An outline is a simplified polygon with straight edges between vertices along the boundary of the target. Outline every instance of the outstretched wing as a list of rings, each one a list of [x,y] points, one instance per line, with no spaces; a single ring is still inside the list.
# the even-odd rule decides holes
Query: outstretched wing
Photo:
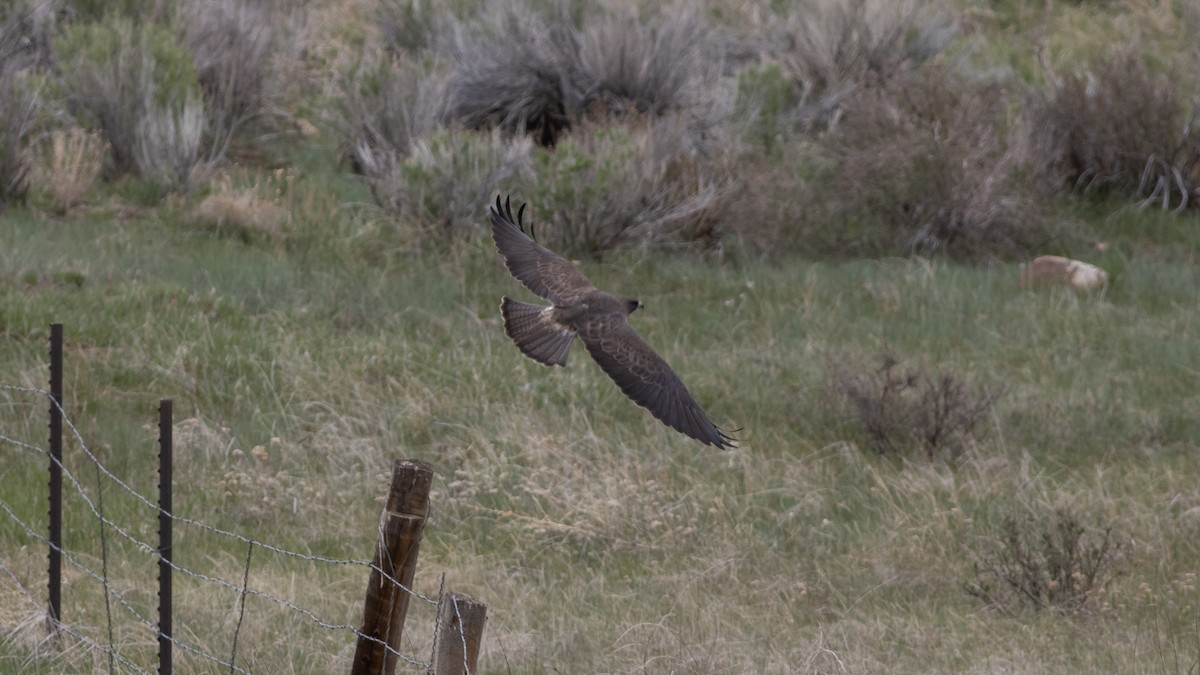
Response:
[[[526,234],[521,223],[524,204],[519,211],[517,218],[513,218],[510,201],[506,198],[504,202],[497,196],[495,205],[490,208],[493,240],[510,273],[534,293],[558,305],[572,304],[582,296],[596,289],[578,267],[566,259],[543,247]]]
[[[597,318],[594,323],[578,335],[594,359],[628,397],[665,424],[688,436],[718,448],[735,447],[733,439],[713,423],[692,397],[680,379],[663,359],[629,325],[624,316],[614,314]]]

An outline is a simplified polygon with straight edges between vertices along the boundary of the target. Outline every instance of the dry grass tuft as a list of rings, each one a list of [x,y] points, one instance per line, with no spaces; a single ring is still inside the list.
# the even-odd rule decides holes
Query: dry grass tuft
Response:
[[[100,175],[107,149],[107,142],[97,134],[78,127],[52,130],[39,155],[33,181],[35,189],[45,192],[58,212],[65,213],[84,202],[89,191]]]
[[[318,509],[326,494],[320,483],[286,468],[278,468],[278,456],[297,451],[278,437],[272,437],[268,443],[255,445],[248,452],[236,447],[232,449],[225,464],[226,470],[214,486],[221,503],[237,509],[240,517],[248,524],[259,524],[280,517],[280,513],[289,513],[294,517],[304,518],[315,514],[309,513],[310,507]]]
[[[197,205],[191,219],[193,223],[220,231],[230,232],[247,242],[263,239],[279,244],[283,241],[289,218],[288,211],[275,200],[262,194],[262,190],[256,186],[236,191],[226,179],[215,193],[209,195]],[[272,185],[267,185],[266,189],[270,190]]]

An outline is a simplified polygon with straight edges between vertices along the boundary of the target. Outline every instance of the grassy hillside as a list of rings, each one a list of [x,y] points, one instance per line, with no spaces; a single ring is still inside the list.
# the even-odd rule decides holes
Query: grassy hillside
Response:
[[[1118,171],[1133,155],[1094,155],[1090,183],[1026,161],[1019,132],[1056,85],[1105,55],[1104,36],[1126,35],[1134,48],[1163,45],[1150,70],[1195,66],[1196,12],[1164,3],[912,3],[941,55],[928,61],[1004,85],[1001,99],[974,98],[926,79],[904,85],[972,122],[945,128],[916,95],[898,104],[877,90],[840,110],[807,107],[840,88],[783,47],[764,11],[797,36],[804,14],[743,3],[711,3],[699,16],[707,45],[725,45],[726,70],[702,70],[718,92],[702,106],[686,96],[631,119],[580,114],[552,149],[500,125],[480,132],[406,116],[411,145],[391,135],[364,146],[344,122],[370,120],[333,86],[351,81],[360,96],[459,82],[448,65],[463,54],[425,36],[481,29],[459,2],[407,18],[388,53],[414,85],[338,79],[348,54],[367,49],[408,4],[327,3],[309,8],[304,54],[281,48],[269,81],[308,89],[258,92],[288,112],[245,116],[225,156],[161,182],[135,152],[122,172],[106,154],[75,199],[59,193],[64,164],[35,157],[26,192],[0,215],[0,386],[45,388],[48,324],[66,324],[66,410],[89,450],[134,491],[153,495],[157,401],[175,400],[177,514],[309,556],[369,559],[392,459],[412,456],[435,464],[433,514],[423,542],[416,590],[436,595],[440,578],[490,606],[482,663],[492,673],[1073,672],[1195,673],[1200,666],[1200,396],[1200,216],[1170,182],[1129,186]],[[577,345],[567,369],[545,369],[522,356],[502,333],[499,297],[531,298],[505,271],[481,225],[495,190],[530,202],[540,237],[574,251],[595,284],[643,300],[632,321],[740,446],[719,452],[678,435],[630,403]],[[349,631],[327,629],[265,597],[248,596],[242,620],[236,591],[177,575],[175,620],[181,639],[227,658],[237,626],[237,666],[265,673],[346,671],[354,651]],[[7,514],[0,514],[0,672],[107,671],[108,657],[68,641],[61,651],[42,644],[44,546]],[[248,585],[340,625],[358,623],[366,574],[361,566],[324,564],[253,550]],[[45,400],[13,389],[0,392],[0,500],[34,528],[45,528],[45,457],[13,440],[44,446]],[[64,601],[67,625],[149,671],[156,638],[118,603],[110,638],[101,587],[69,566]],[[1016,261],[1041,252],[1073,255],[1105,266],[1114,279],[1104,292],[1018,288]],[[95,469],[72,440],[66,462],[92,502],[137,539],[154,538],[154,512]],[[178,563],[240,587],[247,545],[184,524],[176,528]],[[134,610],[154,616],[154,558],[106,529],[108,574]],[[102,564],[101,529],[84,500],[68,484],[67,547],[91,568]],[[433,608],[416,602],[402,651],[427,659]],[[871,124],[902,120],[877,137],[905,149],[900,173],[887,174]],[[1162,173],[1193,188],[1195,135]],[[670,116],[718,106],[719,123],[697,131]],[[970,101],[1000,101],[1000,126],[980,122]],[[941,231],[934,250],[914,250],[912,224]],[[175,652],[185,673],[220,669],[193,653]],[[576,6],[582,34],[607,36],[603,22]],[[956,214],[947,220],[904,220],[913,212]],[[179,31],[179,17],[153,15],[157,24]],[[314,135],[289,125],[312,118]],[[77,23],[94,20],[78,2]]]

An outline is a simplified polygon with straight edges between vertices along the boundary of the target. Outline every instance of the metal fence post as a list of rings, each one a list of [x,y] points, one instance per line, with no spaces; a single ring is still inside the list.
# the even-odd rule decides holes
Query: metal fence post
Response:
[[[50,402],[49,439],[50,462],[49,471],[49,534],[48,571],[48,605],[47,628],[52,637],[57,636],[61,619],[62,525],[62,503],[63,449],[62,442],[63,420],[62,404],[63,396],[62,355],[63,349],[63,324],[56,323],[51,325],[50,342]]]
[[[159,562],[159,625],[158,629],[159,651],[159,675],[169,675],[172,671],[172,637],[173,633],[172,618],[172,474],[173,470],[172,425],[173,400],[163,398],[160,402],[159,441],[159,540],[158,546]]]

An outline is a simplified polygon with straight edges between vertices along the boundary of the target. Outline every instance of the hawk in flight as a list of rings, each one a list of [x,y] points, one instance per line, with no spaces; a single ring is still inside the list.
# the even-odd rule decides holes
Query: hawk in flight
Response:
[[[696,402],[673,370],[628,323],[627,316],[642,306],[638,299],[606,293],[595,288],[576,265],[539,244],[525,232],[521,220],[524,204],[514,220],[509,200],[502,203],[497,195],[496,204],[490,208],[493,240],[510,273],[531,291],[552,303],[548,306],[530,304],[503,297],[501,304],[505,332],[525,355],[545,365],[564,366],[574,337],[579,337],[592,357],[628,397],[662,422],[690,437],[719,448],[734,447],[734,439],[715,425]]]

